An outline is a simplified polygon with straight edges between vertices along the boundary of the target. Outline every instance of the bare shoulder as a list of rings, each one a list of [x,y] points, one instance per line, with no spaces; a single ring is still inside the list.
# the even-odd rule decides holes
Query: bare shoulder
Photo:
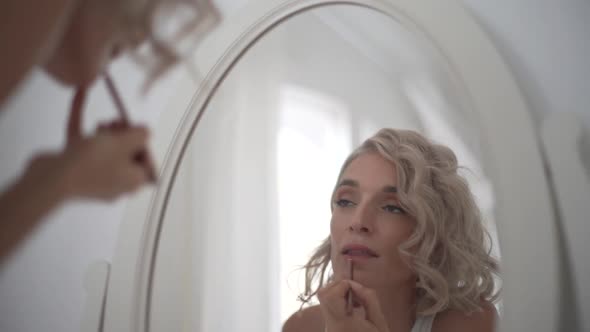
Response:
[[[322,315],[320,309],[319,305],[315,305],[294,313],[283,325],[282,332],[322,332],[324,329],[324,323]]]
[[[494,305],[488,302],[482,304],[482,310],[468,314],[457,310],[448,310],[438,314],[437,315],[434,321],[432,329],[433,332],[446,332],[450,331],[457,332],[478,331],[483,332],[493,332],[498,318],[497,312]]]

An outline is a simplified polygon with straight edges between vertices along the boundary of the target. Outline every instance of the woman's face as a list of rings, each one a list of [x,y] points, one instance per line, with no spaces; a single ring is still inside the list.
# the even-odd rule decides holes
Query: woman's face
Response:
[[[354,159],[344,171],[333,195],[331,227],[331,260],[336,280],[348,277],[348,260],[352,260],[354,265],[354,279],[368,286],[376,287],[402,283],[416,278],[409,267],[402,259],[398,250],[399,245],[409,238],[414,228],[414,221],[400,206],[396,193],[397,189],[396,166],[377,153],[365,153]]]
[[[87,85],[94,81],[98,75],[104,71],[107,64],[123,49],[141,40],[137,36],[137,32],[133,32],[125,18],[123,7],[126,1],[100,0],[79,0],[80,4],[73,14],[61,40],[45,65],[45,69],[54,77],[65,84],[74,86]]]

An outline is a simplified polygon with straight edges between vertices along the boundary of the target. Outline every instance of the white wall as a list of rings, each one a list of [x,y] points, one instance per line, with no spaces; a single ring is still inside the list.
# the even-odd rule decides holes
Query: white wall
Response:
[[[100,258],[110,260],[116,239],[117,228],[124,202],[116,204],[77,203],[69,205],[48,219],[11,259],[0,267],[0,330],[17,332],[40,331],[78,331],[83,301],[82,280],[86,267],[93,261]],[[531,0],[509,1],[463,0],[490,33],[513,70],[532,106],[538,113],[567,111],[579,113],[590,127],[590,94],[587,89],[590,84],[590,44],[586,42],[590,24],[590,10],[587,0]],[[41,148],[56,148],[62,143],[69,93],[37,74],[26,84],[20,96],[5,108],[0,117],[0,183],[5,185],[18,174],[31,154]],[[149,103],[133,103],[129,100],[130,108],[144,114],[136,116],[154,122],[169,92],[164,90],[155,93]],[[107,99],[97,97],[92,110],[93,117],[85,123],[89,130],[98,119],[115,115]],[[121,65],[117,79],[127,96],[135,87],[127,72],[133,72],[132,67]]]
[[[489,1],[475,0],[463,0],[466,6],[473,14],[490,35],[516,76],[532,108],[540,113],[555,112],[573,112],[579,114],[590,129],[590,95],[588,91],[590,76],[590,46],[587,35],[590,30],[590,2],[583,0],[520,0],[516,1],[506,0]]]
[[[590,29],[590,2],[583,0],[554,1],[550,0],[525,0],[513,1],[507,0],[491,1],[463,0],[495,43],[506,62],[513,71],[517,81],[533,112],[532,117],[539,125],[547,114],[566,112],[576,115],[582,122],[585,128],[586,139],[579,142],[589,179],[590,177],[590,97],[590,44],[587,36]],[[588,294],[577,293],[572,287],[572,277],[581,284],[590,283],[590,277],[586,275],[571,276],[565,273],[560,276],[561,280],[560,330],[571,331],[580,329],[578,324],[582,324],[580,318],[588,313],[588,308],[580,308],[576,313],[571,306],[576,297],[585,296],[587,301]],[[584,242],[571,243],[562,223],[558,228],[562,236],[561,249],[565,251],[574,250],[571,246],[577,246],[575,250],[579,252],[588,251],[578,246],[587,246]],[[562,256],[559,263],[565,272],[568,265],[575,263]],[[583,219],[584,225],[576,226],[576,229],[584,229],[590,235],[590,229]],[[579,320],[576,324],[576,315]]]

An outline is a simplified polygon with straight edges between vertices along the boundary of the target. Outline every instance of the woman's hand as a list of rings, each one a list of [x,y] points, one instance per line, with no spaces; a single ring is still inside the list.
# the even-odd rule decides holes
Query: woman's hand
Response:
[[[367,288],[356,282],[351,280],[342,280],[330,284],[318,291],[318,298],[320,302],[320,306],[326,325],[327,332],[389,332],[386,320],[381,310],[377,296],[374,290]],[[355,304],[351,313],[347,313],[346,307],[347,295],[348,291],[352,291]]]
[[[62,163],[66,191],[69,196],[75,197],[96,198],[106,200],[113,200],[122,194],[135,191],[144,184],[150,181],[155,182],[155,173],[152,160],[147,152],[148,130],[142,127],[132,127],[120,121],[100,125],[95,135],[90,137],[83,137],[81,133],[81,121],[83,105],[85,97],[85,89],[78,90],[74,98],[68,125],[66,150],[57,155],[58,162]]]
[[[134,191],[146,183],[155,179],[152,163],[147,150],[148,130],[140,127],[133,127],[120,123],[100,126],[95,135],[86,138],[81,135],[80,126],[82,91],[77,92],[68,127],[68,139],[64,151],[41,154],[33,158],[22,177],[0,194],[0,261],[17,247],[34,228],[43,217],[66,200],[73,198],[88,198],[106,200],[113,200],[126,193]]]
[[[146,150],[148,131],[144,128],[136,127],[114,130],[100,130],[92,137],[78,137],[70,141],[64,150],[58,153],[44,154],[38,156],[33,159],[25,176],[39,179],[38,184],[46,183],[41,178],[55,179],[54,185],[58,186],[63,194],[63,199],[74,198],[89,198],[105,200],[112,200],[118,198],[121,194],[133,192],[149,181],[152,176],[144,164],[137,162],[137,154]]]
[[[141,127],[132,127],[120,122],[100,125],[95,135],[88,137],[83,137],[81,133],[81,121],[85,90],[81,88],[76,94],[73,102],[68,124],[66,148],[58,153],[40,155],[33,159],[26,173],[26,177],[38,179],[40,184],[45,182],[40,179],[55,179],[54,183],[63,193],[64,199],[73,198],[90,198],[106,200],[113,200],[122,194],[134,191],[149,181],[155,181],[154,167],[150,157],[147,153],[148,130]]]

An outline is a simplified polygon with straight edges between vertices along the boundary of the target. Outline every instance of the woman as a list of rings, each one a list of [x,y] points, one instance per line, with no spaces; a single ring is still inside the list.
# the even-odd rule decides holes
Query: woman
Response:
[[[79,129],[83,98],[86,89],[104,72],[111,59],[125,50],[132,50],[145,41],[151,51],[143,59],[151,82],[180,57],[172,50],[182,37],[205,33],[216,21],[219,16],[209,0],[49,0],[45,1],[23,0],[3,0],[0,4],[0,48],[2,52],[0,63],[0,106],[10,96],[32,68],[41,67],[60,82],[76,89],[68,133],[68,143],[62,151],[36,156],[19,179],[0,195],[0,261],[16,247],[36,226],[43,217],[66,200],[80,198],[111,200],[137,189],[151,180],[145,165],[137,162],[137,154],[147,150],[148,131],[144,128],[124,126],[119,123],[102,126],[94,136],[82,137]],[[160,33],[167,28],[157,25],[163,18],[171,17],[174,8],[181,8],[184,22],[168,40]],[[186,19],[192,11],[192,19]],[[191,36],[196,40],[200,36]]]
[[[418,133],[404,130],[382,129],[353,152],[344,163],[332,196],[332,217],[329,237],[314,253],[306,266],[306,288],[300,299],[306,304],[316,295],[320,303],[295,313],[284,325],[283,331],[376,332],[396,332],[493,331],[497,317],[493,302],[497,297],[493,278],[497,271],[497,264],[484,244],[489,237],[482,225],[480,213],[466,182],[458,173],[457,159],[449,148],[433,143]],[[334,272],[323,282],[329,263]],[[352,310],[347,305],[349,291],[352,299]],[[353,268],[353,277],[350,276],[349,263]]]

